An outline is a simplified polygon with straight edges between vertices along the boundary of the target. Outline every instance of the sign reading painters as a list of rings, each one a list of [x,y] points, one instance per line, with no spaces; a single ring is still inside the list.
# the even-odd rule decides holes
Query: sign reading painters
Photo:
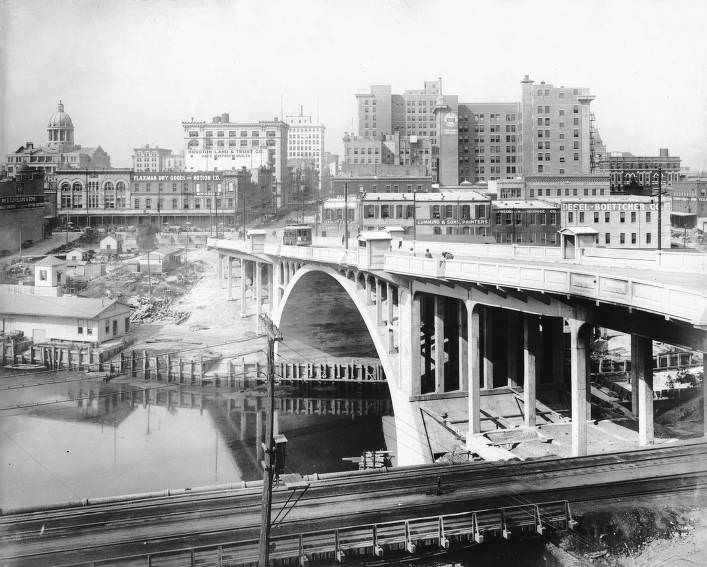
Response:
[[[417,225],[465,225],[488,226],[491,221],[487,218],[462,219],[452,218],[445,218],[441,219],[433,218],[426,218],[422,219],[418,218],[415,223]]]

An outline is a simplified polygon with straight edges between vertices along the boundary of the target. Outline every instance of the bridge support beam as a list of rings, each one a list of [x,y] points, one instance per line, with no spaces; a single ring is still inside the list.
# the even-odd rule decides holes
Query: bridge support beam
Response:
[[[561,318],[545,318],[543,323],[544,333],[544,338],[547,338],[545,351],[550,350],[551,361],[552,381],[557,389],[563,389],[565,385],[564,366],[564,350],[565,346],[564,337],[564,320]],[[547,332],[544,331],[547,326]]]
[[[411,288],[398,287],[399,321],[399,375],[400,383],[398,387],[409,396],[419,395],[421,391],[421,318],[420,296],[415,296]]]
[[[444,346],[445,340],[444,325],[445,303],[445,298],[436,294],[434,297],[434,353],[435,375],[435,392],[440,393],[445,392],[445,378],[444,374],[445,366],[445,351]]]
[[[233,272],[232,265],[233,259],[231,256],[227,256],[227,265],[228,287],[228,299],[229,301],[233,299],[233,292],[232,288],[233,280]]]
[[[384,323],[383,316],[383,296],[382,298],[383,282],[378,278],[376,278],[375,281],[376,288],[375,292],[376,296],[376,324],[380,326]]]
[[[520,377],[520,364],[519,339],[520,333],[519,314],[515,311],[507,311],[507,335],[506,339],[507,377],[507,385],[510,387],[517,387]]]
[[[467,379],[468,389],[468,415],[469,425],[467,437],[468,442],[472,436],[481,432],[480,421],[480,372],[481,368],[480,337],[481,328],[479,310],[475,301],[465,300],[466,310],[468,335],[467,346],[468,375]]]
[[[255,289],[256,311],[256,316],[259,321],[262,310],[262,264],[259,262],[254,262],[255,278]]]
[[[466,311],[465,302],[461,300],[457,302],[457,308],[456,312],[457,316],[458,338],[458,387],[459,391],[467,391],[468,385],[469,361],[468,356],[469,330],[468,323],[466,319]]]
[[[241,263],[240,290],[240,316],[245,318],[246,314],[246,302],[247,268],[247,262],[245,259],[241,259]]]
[[[587,454],[587,396],[588,392],[587,383],[588,360],[590,352],[590,327],[583,321],[571,319],[570,323],[571,347],[571,392],[572,424],[572,456],[583,456]]]
[[[524,425],[527,427],[536,427],[536,397],[537,365],[539,361],[538,353],[539,335],[538,321],[536,317],[531,315],[526,314],[523,318],[523,334],[524,376],[523,389],[524,411]]]
[[[654,440],[653,405],[653,373],[652,340],[638,335],[631,335],[632,387],[632,393],[635,385],[637,386],[637,405],[639,424],[639,445],[653,444]],[[632,411],[636,414],[636,407],[632,405]]]
[[[494,332],[494,317],[496,310],[490,307],[486,306],[483,312],[483,377],[485,390],[494,388],[494,342],[493,338]]]
[[[224,255],[223,255],[219,253],[218,255],[217,274],[220,289],[221,288],[223,288],[223,263]]]

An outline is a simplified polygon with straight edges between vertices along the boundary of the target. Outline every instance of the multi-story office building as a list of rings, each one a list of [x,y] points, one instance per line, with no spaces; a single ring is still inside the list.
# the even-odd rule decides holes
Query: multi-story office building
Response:
[[[555,87],[544,82],[536,83],[526,75],[522,82],[521,121],[522,129],[521,133],[523,175],[540,174],[569,175],[590,173],[592,165],[591,124],[593,117],[590,111],[590,104],[594,97],[587,88]]]
[[[288,125],[288,144],[287,149],[288,165],[300,168],[314,168],[317,172],[318,181],[316,189],[321,195],[322,187],[323,172],[325,165],[324,159],[325,149],[325,125],[314,123],[311,116],[303,115],[303,109],[299,115],[285,117]]]
[[[150,144],[134,149],[132,158],[133,170],[137,172],[152,172],[175,171],[182,171],[184,158],[183,153],[176,154],[170,149],[157,146],[150,146]]]
[[[386,144],[392,154],[391,162],[384,161],[383,149],[379,147],[381,163],[395,163],[405,165],[421,165],[443,185],[456,185],[458,178],[457,166],[458,102],[456,95],[442,95],[441,80],[425,82],[422,90],[407,90],[401,95],[393,94],[389,85],[372,85],[369,93],[356,95],[358,107],[358,138],[345,139],[345,160],[361,159],[347,150],[355,151],[354,141],[360,143],[365,139]]]
[[[521,115],[519,103],[492,103],[459,103],[459,178],[473,183],[503,179],[512,179],[522,174]]]
[[[679,181],[681,176],[681,158],[676,156],[670,156],[668,148],[661,148],[658,156],[635,156],[628,152],[608,152],[597,166],[601,172],[610,176],[611,190],[618,193],[636,192],[648,189],[652,187],[657,191],[659,167],[662,171],[662,182],[663,186]]]
[[[215,117],[209,122],[191,120],[182,122],[185,139],[185,171],[222,171],[246,169],[253,171],[262,167],[270,169],[273,181],[274,206],[283,208],[287,203],[288,171],[287,167],[288,149],[288,124],[275,118],[271,121],[247,122],[231,122],[228,113]]]
[[[83,147],[75,143],[74,132],[74,126],[71,118],[64,110],[64,106],[60,100],[57,111],[51,117],[47,126],[47,141],[45,145],[37,146],[31,142],[27,142],[14,152],[7,154],[6,159],[6,168],[8,176],[12,177],[26,164],[45,173],[45,180],[50,187],[54,187],[54,174],[58,169],[75,168],[87,169],[111,168],[110,157],[100,146],[94,147]]]

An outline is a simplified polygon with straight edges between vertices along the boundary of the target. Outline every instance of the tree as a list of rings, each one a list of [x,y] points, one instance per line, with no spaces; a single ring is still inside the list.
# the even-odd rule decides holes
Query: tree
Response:
[[[138,228],[136,239],[138,247],[141,251],[150,251],[154,250],[158,247],[157,242],[157,238],[158,228],[151,224],[141,224]]]

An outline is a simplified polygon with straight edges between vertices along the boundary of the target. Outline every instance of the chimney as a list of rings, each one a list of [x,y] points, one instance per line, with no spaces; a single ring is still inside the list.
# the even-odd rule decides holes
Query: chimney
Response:
[[[225,123],[229,123],[230,122],[230,118],[229,113],[222,113],[221,118],[221,122]]]
[[[25,149],[31,150],[32,148],[33,150],[33,142],[29,142],[28,140],[25,145]]]

